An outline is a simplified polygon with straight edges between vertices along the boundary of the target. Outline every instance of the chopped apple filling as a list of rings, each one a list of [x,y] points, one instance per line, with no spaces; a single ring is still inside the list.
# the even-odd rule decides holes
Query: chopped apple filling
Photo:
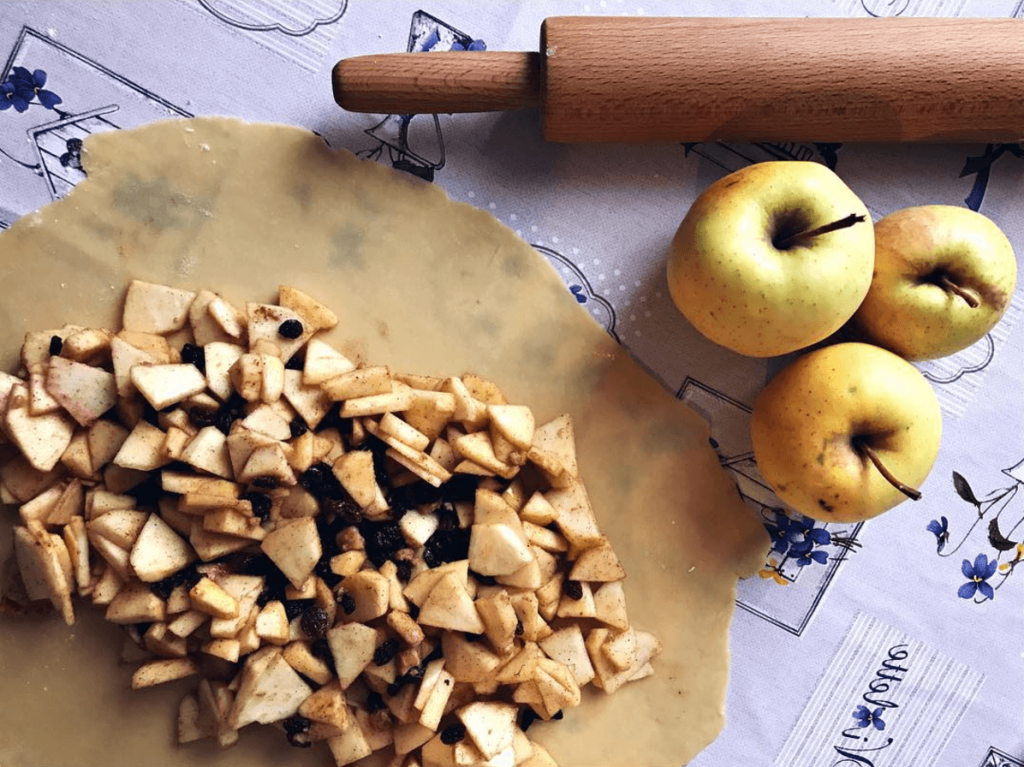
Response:
[[[20,582],[11,593],[51,604],[70,625],[76,596],[93,602],[130,637],[127,657],[142,659],[131,679],[133,690],[200,675],[199,688],[185,696],[178,710],[178,743],[214,738],[222,748],[237,743],[240,729],[254,723],[279,725],[293,747],[324,742],[339,767],[385,750],[396,767],[538,767],[555,765],[549,754],[524,734],[534,720],[560,719],[589,684],[608,693],[654,672],[651,662],[662,648],[654,636],[630,626],[622,583],[626,570],[600,530],[577,464],[572,418],[566,413],[538,425],[529,406],[510,403],[496,384],[473,374],[441,379],[351,360],[315,334],[338,325],[335,313],[298,289],[281,286],[277,304],[249,302],[238,308],[222,296],[135,281],[128,288],[120,331],[73,326],[26,335],[20,376],[0,375],[0,434],[13,448],[0,468],[0,501],[19,506],[13,548]]]

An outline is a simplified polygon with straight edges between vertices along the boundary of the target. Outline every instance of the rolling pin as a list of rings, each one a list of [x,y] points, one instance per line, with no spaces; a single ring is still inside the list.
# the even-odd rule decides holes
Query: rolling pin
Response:
[[[710,140],[844,142],[1015,142],[1024,140],[1024,19],[854,18],[746,19],[722,18],[553,17],[543,21],[539,53],[474,51],[370,55],[341,60],[332,71],[337,104],[350,111],[398,114],[498,111],[540,107],[544,138],[558,142],[701,142]]]

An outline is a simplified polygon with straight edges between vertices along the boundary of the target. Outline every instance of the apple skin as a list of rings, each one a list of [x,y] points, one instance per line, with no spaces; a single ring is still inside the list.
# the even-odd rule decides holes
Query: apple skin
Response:
[[[780,371],[755,399],[750,427],[754,454],[762,476],[784,502],[803,514],[825,522],[854,522],[874,517],[904,501],[907,497],[882,476],[868,457],[854,447],[853,438],[863,439],[874,449],[884,465],[899,481],[916,488],[925,480],[935,460],[941,436],[941,415],[936,395],[927,380],[907,360],[871,344],[843,343],[822,348],[801,356]]]
[[[921,360],[947,356],[976,342],[995,326],[1007,309],[1015,287],[1017,267],[1012,245],[997,225],[980,213],[956,206],[930,205],[902,209],[882,218],[875,226],[876,259],[874,276],[866,298],[854,316],[851,329],[859,336],[909,359]],[[980,305],[973,308],[963,299],[928,278],[942,273],[974,296]]]
[[[716,181],[697,198],[684,218],[671,244],[667,272],[670,293],[677,308],[700,332],[714,342],[747,356],[766,357],[790,353],[821,341],[843,326],[852,316],[869,289],[874,259],[874,232],[866,206],[834,172],[815,162],[779,161],[751,165]],[[864,216],[864,221],[840,230],[810,238],[780,250],[772,242],[786,235],[819,227],[854,214]]]

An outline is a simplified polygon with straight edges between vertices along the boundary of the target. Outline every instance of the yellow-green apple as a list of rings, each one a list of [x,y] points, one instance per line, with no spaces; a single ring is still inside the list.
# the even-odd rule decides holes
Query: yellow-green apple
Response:
[[[841,343],[816,350],[797,358],[778,373],[755,399],[751,422],[751,435],[755,458],[763,477],[783,501],[806,516],[829,522],[860,521],[880,514],[908,498],[921,498],[916,487],[925,480],[937,455],[941,432],[941,417],[936,395],[927,380],[906,360],[877,346],[860,343]]]
[[[984,215],[965,208],[942,205],[929,205],[902,209],[883,218],[875,225],[875,270],[868,293],[853,319],[852,327],[859,335],[908,359],[929,359],[949,355],[978,341],[999,321],[1009,304],[1016,284],[1016,261],[1011,244],[999,227]]]
[[[742,354],[761,358],[789,353],[821,341],[840,328],[854,313],[870,287],[874,255],[874,234],[867,209],[854,192],[829,168],[813,162],[780,161],[754,164],[724,177],[707,188],[692,205],[672,241],[668,261],[668,284],[673,301],[686,318],[707,338]]]

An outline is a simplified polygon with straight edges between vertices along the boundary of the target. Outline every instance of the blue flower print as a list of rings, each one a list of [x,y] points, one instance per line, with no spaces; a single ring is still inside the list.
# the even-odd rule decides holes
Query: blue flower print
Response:
[[[819,551],[808,551],[800,555],[796,561],[797,566],[802,567],[809,565],[812,561],[824,565],[828,560],[828,556],[826,552],[818,550]],[[791,549],[791,553],[793,553],[793,549]]]
[[[582,304],[587,302],[587,297],[583,290],[583,286],[576,284],[570,286],[570,290],[576,299],[578,303]]]
[[[28,109],[30,98],[27,98],[24,89],[18,88],[12,80],[8,80],[0,84],[0,111],[6,110],[12,107],[18,112],[24,112]]]
[[[791,544],[799,537],[800,532],[795,522],[780,511],[776,511],[774,522],[765,526],[773,542],[772,550],[784,556],[789,552]]]
[[[876,708],[872,711],[862,705],[858,705],[852,716],[858,721],[858,727],[863,728],[873,725],[879,731],[884,730],[886,725],[882,718],[883,712],[882,708]]]
[[[44,108],[52,110],[56,105],[62,102],[61,97],[51,91],[44,89],[48,76],[44,70],[38,69],[31,72],[26,68],[18,66],[13,68],[10,79],[18,90],[27,96],[29,102],[34,96]]]
[[[482,51],[486,50],[486,44],[481,40],[477,39],[472,41],[466,46],[457,41],[452,44],[451,49],[453,51]]]
[[[962,572],[967,581],[958,589],[958,596],[963,599],[972,599],[979,590],[985,598],[990,600],[994,598],[994,590],[987,580],[995,574],[998,564],[997,560],[989,561],[985,553],[980,553],[976,558],[973,564],[967,559],[963,560],[962,567]]]
[[[933,520],[928,523],[927,530],[935,535],[937,540],[937,553],[941,553],[949,540],[950,534],[948,530],[948,522],[947,517],[942,516],[940,521]]]

